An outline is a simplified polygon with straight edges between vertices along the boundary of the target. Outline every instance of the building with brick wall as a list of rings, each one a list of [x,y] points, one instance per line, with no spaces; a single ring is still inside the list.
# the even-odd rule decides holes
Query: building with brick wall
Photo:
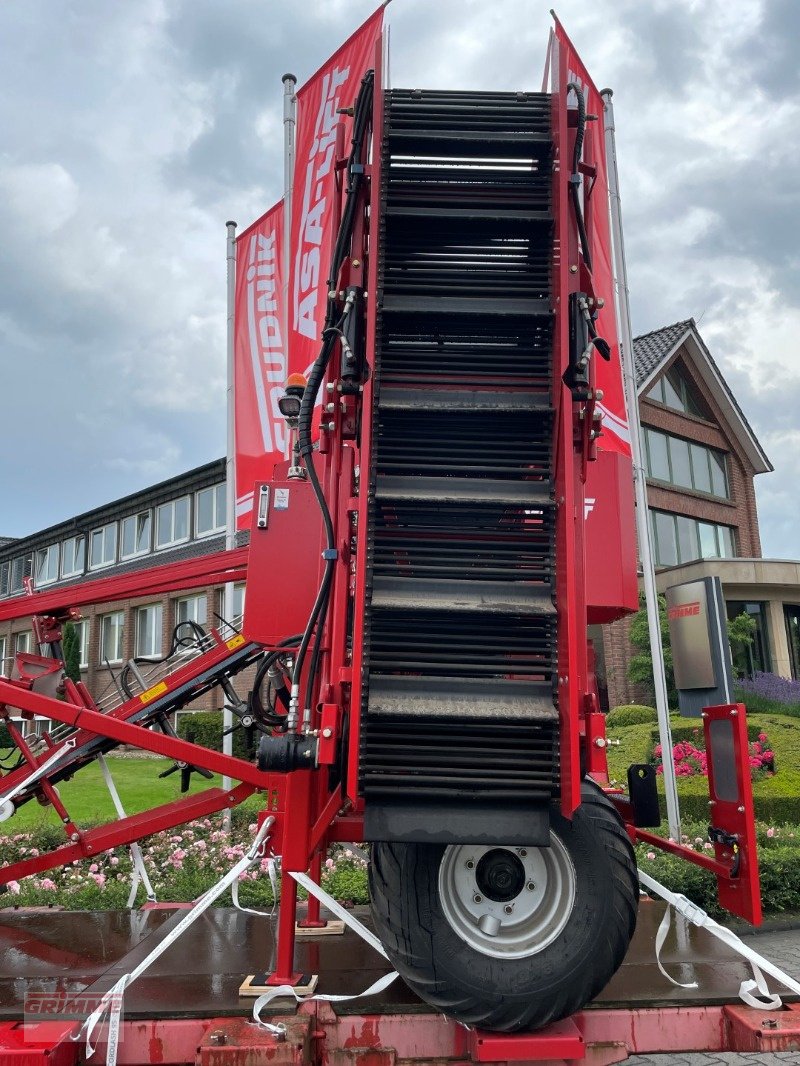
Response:
[[[635,360],[647,477],[648,498],[659,588],[709,574],[720,574],[730,615],[746,611],[757,623],[756,641],[737,666],[744,672],[761,669],[800,678],[800,563],[762,559],[754,485],[754,477],[773,468],[691,319],[635,338]],[[20,595],[29,576],[36,588],[53,587],[129,572],[220,550],[225,546],[225,461],[221,459],[21,539],[0,538],[0,599]],[[95,699],[114,686],[122,665],[134,657],[159,657],[167,653],[176,623],[190,620],[213,625],[222,606],[220,586],[161,597],[138,598],[84,609],[80,624],[82,675]],[[613,706],[641,698],[628,681],[630,619],[591,629],[604,703]],[[30,618],[0,623],[0,668],[9,669],[15,651],[34,650]],[[203,697],[201,709],[218,709],[222,695],[217,688]],[[236,586],[236,613],[241,615],[245,585]],[[243,695],[250,679],[247,671],[235,683]]]
[[[741,674],[760,670],[800,678],[800,562],[762,559],[754,477],[772,470],[771,464],[703,340],[693,318],[635,338],[634,349],[651,531],[658,589],[713,574],[720,576],[729,618],[746,611],[757,623],[753,647],[737,652],[735,665]],[[591,627],[609,707],[641,700],[642,695],[626,678],[631,654],[629,618],[605,627]]]
[[[23,595],[27,577],[36,589],[57,588],[97,578],[116,576],[223,550],[225,546],[226,460],[220,459],[24,538],[4,538],[0,544],[0,600]],[[217,615],[222,613],[223,588],[219,585],[156,597],[143,597],[81,608],[82,618],[77,624],[80,641],[81,675],[96,700],[101,700],[117,687],[123,664],[134,658],[158,659],[168,653],[176,625],[183,622],[218,625]],[[10,673],[15,652],[36,652],[30,617],[0,623],[0,673]],[[209,710],[221,708],[222,690],[213,688],[191,710]],[[243,612],[244,584],[234,586],[234,623]],[[245,671],[235,682],[245,693],[251,671]]]

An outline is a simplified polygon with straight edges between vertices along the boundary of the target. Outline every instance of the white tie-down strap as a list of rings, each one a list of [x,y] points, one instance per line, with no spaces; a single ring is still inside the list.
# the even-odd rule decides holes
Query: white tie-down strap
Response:
[[[298,1003],[313,1001],[337,1002],[350,1001],[378,994],[390,986],[399,975],[397,971],[393,971],[380,978],[362,992],[354,994],[299,994],[291,985],[282,985],[272,988],[261,996],[254,1002],[252,1016],[255,1023],[280,1038],[285,1035],[285,1027],[280,1024],[272,1024],[261,1019],[261,1011],[277,998],[293,997]],[[302,873],[290,872],[291,876],[308,892],[318,898],[323,905],[340,919],[387,960],[387,954],[377,936],[308,876]]]
[[[641,884],[651,893],[662,897],[668,904],[667,916],[662,921],[656,941],[656,956],[660,971],[669,977],[660,962],[659,953],[669,927],[669,908],[673,907],[693,924],[706,930],[748,960],[755,978],[740,983],[739,996],[747,1005],[758,1009],[771,1010],[779,1009],[783,1003],[778,995],[770,993],[764,975],[764,971],[796,995],[800,995],[800,983],[747,945],[737,935],[714,920],[701,908],[691,902],[683,895],[674,893],[640,869],[638,873]],[[680,987],[696,987],[696,985],[686,985]],[[669,978],[675,985],[680,983]],[[761,998],[754,995],[757,990]]]
[[[156,902],[156,896],[145,867],[141,850],[139,844],[135,842],[129,845],[129,850],[133,865],[130,893],[127,904],[128,910],[133,907],[137,894],[140,880],[145,887],[146,897],[149,902]],[[98,758],[102,774],[116,811],[120,818],[125,818],[126,814],[117,789],[104,755],[100,754]]]
[[[124,991],[156,961],[212,904],[217,898],[238,881],[239,876],[262,857],[268,835],[274,821],[274,817],[268,817],[258,831],[249,850],[221,880],[195,901],[192,907],[170,933],[128,974],[123,975],[115,985],[104,994],[94,1012],[89,1016],[73,1039],[78,1041],[85,1034],[87,1058],[93,1055],[96,1045],[92,1045],[92,1037],[107,1015],[109,1020],[106,1059],[107,1066],[116,1066],[118,1038]]]
[[[51,755],[29,775],[22,780],[7,793],[0,796],[0,821],[5,820],[14,813],[12,801],[18,794],[44,775],[75,746],[76,740],[72,738],[67,741]]]
[[[235,907],[240,911],[262,917],[271,917],[274,913],[278,898],[278,884],[277,869],[280,862],[280,856],[273,855],[268,857],[266,870],[271,886],[273,903],[270,911],[258,910],[241,905],[239,901],[239,884],[238,880],[233,883],[231,887],[232,901]]]

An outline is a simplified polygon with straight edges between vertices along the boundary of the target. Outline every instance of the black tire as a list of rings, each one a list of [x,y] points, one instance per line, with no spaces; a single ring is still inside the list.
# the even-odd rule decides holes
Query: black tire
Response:
[[[439,889],[439,871],[446,848],[442,845],[379,843],[372,846],[370,870],[371,909],[376,931],[392,962],[410,988],[431,1005],[467,1025],[502,1032],[537,1029],[580,1010],[602,990],[623,961],[635,928],[639,895],[635,856],[624,826],[610,802],[593,782],[583,783],[581,804],[570,822],[554,808],[551,814],[551,831],[563,843],[574,871],[571,893],[574,899],[565,924],[552,941],[534,953],[516,958],[499,958],[483,953],[460,936],[442,910]]]

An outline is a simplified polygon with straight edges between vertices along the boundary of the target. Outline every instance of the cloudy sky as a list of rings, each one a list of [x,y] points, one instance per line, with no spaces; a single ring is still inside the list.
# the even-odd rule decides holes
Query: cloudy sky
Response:
[[[373,9],[377,0],[4,0],[0,5],[0,231],[0,379],[3,443],[0,449],[0,535],[23,535],[219,456],[225,449],[225,220],[246,225],[280,196],[282,169],[282,73],[291,70],[303,81]],[[800,235],[796,149],[799,108],[800,1],[784,0],[559,0],[557,11],[599,85],[614,88],[634,332],[643,332],[693,315],[777,470],[757,479],[764,555],[799,558],[797,486],[800,481]],[[399,86],[539,89],[549,24],[548,3],[531,0],[394,0],[390,7],[392,83]]]

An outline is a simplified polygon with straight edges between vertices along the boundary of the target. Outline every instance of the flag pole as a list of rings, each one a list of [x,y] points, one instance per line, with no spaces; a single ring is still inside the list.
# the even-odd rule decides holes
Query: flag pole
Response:
[[[681,838],[680,815],[675,771],[672,756],[672,741],[657,592],[650,529],[645,472],[642,457],[640,420],[634,361],[627,274],[624,246],[616,148],[612,90],[606,89],[601,92],[604,103],[604,127],[608,165],[608,182],[614,253],[615,283],[619,324],[620,349],[630,430],[634,477],[638,545],[642,569],[653,669],[655,696],[661,747],[667,814],[670,835],[679,843]]]
[[[288,348],[292,331],[290,327],[289,310],[289,294],[291,263],[291,245],[292,193],[294,170],[296,116],[297,102],[295,92],[296,76],[290,73],[283,74],[284,96],[283,116],[284,128],[284,173],[283,250],[282,319],[286,338],[287,354],[287,366],[291,367],[291,363]],[[289,451],[290,443],[288,434],[285,458],[290,458]]]
[[[236,222],[230,221],[226,222],[227,235],[226,243],[227,319],[226,341],[227,355],[227,434],[226,475],[226,551],[235,549],[236,531],[235,427],[235,370],[234,349],[235,327],[236,237]],[[223,713],[223,728],[222,749],[224,754],[233,755],[233,737],[231,731],[233,724],[233,713],[225,703]],[[234,585],[229,581],[224,587],[224,601],[223,616],[230,625],[233,621],[234,607]],[[226,808],[224,816],[225,829],[230,830],[230,808]],[[231,780],[226,774],[223,778],[223,789],[227,791],[231,788]]]

